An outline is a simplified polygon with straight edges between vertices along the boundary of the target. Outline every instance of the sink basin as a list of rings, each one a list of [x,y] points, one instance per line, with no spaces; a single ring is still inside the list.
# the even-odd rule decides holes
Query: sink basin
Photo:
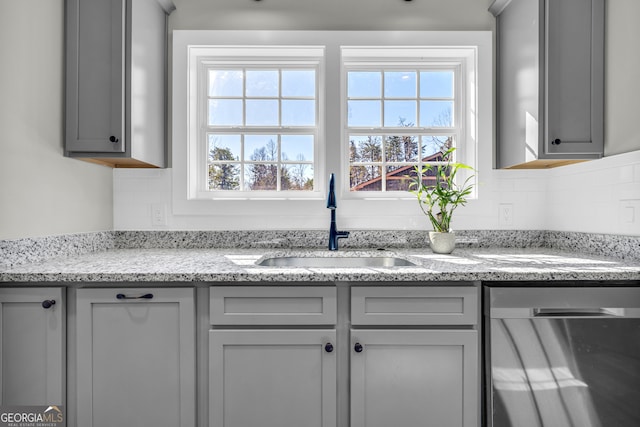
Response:
[[[285,256],[281,257],[270,257],[257,261],[256,264],[262,266],[284,267],[333,268],[383,267],[406,266],[416,266],[417,264],[403,258],[392,256],[333,256],[329,257],[309,256]]]

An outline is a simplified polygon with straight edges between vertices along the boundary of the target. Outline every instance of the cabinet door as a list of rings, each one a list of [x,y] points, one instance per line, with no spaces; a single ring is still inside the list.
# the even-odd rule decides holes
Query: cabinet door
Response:
[[[498,9],[491,11],[497,14],[496,30],[496,83],[497,87],[496,100],[496,136],[497,140],[496,153],[496,167],[501,168],[536,160],[539,156],[539,124],[543,121],[540,96],[542,85],[540,67],[541,24],[540,15],[543,7],[538,0],[501,1],[497,0],[493,3]],[[507,6],[500,10],[506,2]]]
[[[0,360],[1,364],[0,375],[0,405],[64,405],[63,375],[65,362],[64,353],[64,302],[61,288],[2,288],[0,292]]]
[[[125,56],[125,0],[68,0],[66,3],[67,63],[66,105],[66,150],[73,152],[95,152],[118,153],[124,152],[125,76],[124,72]]]
[[[336,367],[335,330],[210,330],[209,412],[210,427],[330,427],[336,425]]]
[[[478,401],[479,397],[477,332],[472,330],[352,330],[351,338],[351,427],[479,427]]]
[[[195,331],[194,294],[193,289],[164,289],[78,289],[77,297],[77,426],[89,427],[135,426],[140,427],[189,427],[195,425]]]
[[[573,153],[597,153],[600,157],[603,151],[604,127],[604,21],[605,9],[603,0],[546,0],[546,73],[547,79],[546,100],[546,152],[552,154]]]

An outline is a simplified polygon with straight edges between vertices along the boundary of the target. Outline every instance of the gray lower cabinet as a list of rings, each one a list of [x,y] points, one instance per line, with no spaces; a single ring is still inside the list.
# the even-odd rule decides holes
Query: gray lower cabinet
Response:
[[[166,49],[167,34],[166,25],[167,16],[174,8],[170,0],[66,0],[66,122],[65,155],[115,167],[165,167]]]
[[[224,286],[210,288],[209,373],[209,427],[273,427],[292,426],[325,427],[343,426],[360,427],[480,427],[479,395],[478,286],[358,286],[341,283],[335,286]]]
[[[336,386],[337,370],[336,317],[336,287],[302,286],[231,286],[211,287],[210,294],[209,368],[209,427],[281,427],[285,426],[336,427]]]
[[[476,331],[463,330],[379,330],[351,331],[351,427],[475,427],[479,426],[477,412],[479,395],[477,391],[478,335]]]
[[[77,289],[77,344],[77,426],[92,427],[134,426],[139,427],[195,427],[195,331],[194,288],[124,288],[120,289]]]
[[[490,9],[496,17],[497,132],[496,167],[501,168],[547,168],[583,160],[602,157],[604,146],[604,76],[605,0],[495,0]]]
[[[350,388],[350,427],[479,427],[479,377],[478,286],[394,286],[372,287],[351,287]]]
[[[0,405],[65,405],[65,385],[65,305],[63,288],[0,288]]]
[[[279,427],[286,426],[331,427],[336,425],[336,353],[334,349],[336,334],[335,330],[303,330],[210,330],[209,356],[210,360],[210,427]]]

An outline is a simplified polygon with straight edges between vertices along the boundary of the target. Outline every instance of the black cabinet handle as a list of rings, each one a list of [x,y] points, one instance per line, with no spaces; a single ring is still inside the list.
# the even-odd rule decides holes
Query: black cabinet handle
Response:
[[[363,346],[359,343],[355,343],[354,348],[355,352],[359,353],[363,351]]]
[[[115,143],[119,142],[119,140],[115,135],[114,137],[113,135],[109,137],[109,141],[113,143]]]
[[[121,300],[126,299],[151,299],[153,298],[153,294],[150,293],[137,296],[128,296],[124,294],[120,293],[116,295],[116,298]]]
[[[42,306],[44,309],[48,309],[51,308],[54,304],[55,306],[56,301],[54,300],[45,300],[42,302]]]
[[[559,139],[558,138],[554,139],[551,143],[553,145],[560,145],[562,141]]]
[[[329,353],[333,352],[334,348],[332,344],[331,343],[327,343],[325,346],[325,351]]]

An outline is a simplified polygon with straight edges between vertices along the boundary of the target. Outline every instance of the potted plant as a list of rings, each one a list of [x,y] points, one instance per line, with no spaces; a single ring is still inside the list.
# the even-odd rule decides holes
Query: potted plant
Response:
[[[442,153],[442,164],[415,166],[416,176],[411,181],[408,190],[416,196],[420,207],[431,223],[434,231],[429,232],[429,240],[432,250],[436,253],[451,253],[455,246],[455,235],[450,226],[453,213],[458,206],[465,206],[467,198],[472,192],[473,186],[472,181],[473,175],[469,176],[460,184],[455,181],[459,170],[464,169],[473,170],[472,166],[452,161],[455,148],[451,147]]]

